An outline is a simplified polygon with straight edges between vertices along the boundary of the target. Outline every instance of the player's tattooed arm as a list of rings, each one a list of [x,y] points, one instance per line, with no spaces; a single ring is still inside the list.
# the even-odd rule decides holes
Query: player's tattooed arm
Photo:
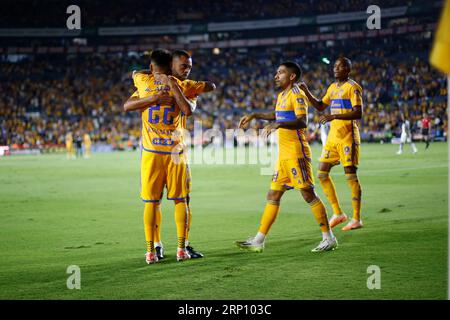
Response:
[[[314,108],[318,110],[318,111],[322,111],[326,109],[329,106],[320,100],[315,97],[309,90],[309,89],[306,84],[307,83],[301,82],[299,84],[295,84],[295,86],[297,86],[302,90],[303,90],[308,99]]]
[[[167,76],[168,79],[167,86],[168,84],[174,96],[176,104],[177,104],[182,112],[187,116],[191,116],[192,112],[195,108],[196,107],[194,103],[188,99],[186,97],[183,93],[177,82],[175,78],[171,76]],[[164,83],[165,79],[163,82]]]
[[[125,112],[134,111],[143,111],[149,107],[157,104],[170,105],[175,103],[175,99],[166,92],[162,92],[143,98],[132,96],[124,103],[123,108]]]
[[[271,121],[275,120],[275,112],[270,112],[266,113],[257,113],[247,114],[242,117],[239,123],[239,128],[241,128],[245,129],[250,122],[254,119],[268,120]]]
[[[354,106],[352,111],[348,113],[342,114],[327,115],[323,115],[319,118],[319,122],[322,124],[335,120],[358,120],[362,118],[362,106],[358,105],[357,105],[355,106]]]

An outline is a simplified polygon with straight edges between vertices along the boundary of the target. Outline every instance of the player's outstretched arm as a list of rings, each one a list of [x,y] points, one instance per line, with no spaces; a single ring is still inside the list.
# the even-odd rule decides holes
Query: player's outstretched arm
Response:
[[[134,111],[142,111],[151,106],[159,104],[165,105],[169,105],[174,104],[175,100],[168,93],[160,92],[156,94],[148,97],[143,98],[135,97],[137,96],[132,96],[124,103],[123,108],[125,112]]]
[[[213,91],[216,89],[216,85],[213,82],[209,81],[205,81],[205,86],[203,92],[205,93]]]
[[[275,112],[269,112],[267,113],[256,113],[244,115],[241,119],[239,123],[239,128],[241,128],[245,129],[250,122],[254,119],[268,120],[271,121],[276,119],[275,116]]]
[[[354,105],[352,112],[347,113],[343,114],[325,115],[321,116],[319,120],[320,124],[324,124],[327,122],[335,120],[358,120],[362,118],[362,108],[360,105],[356,105],[355,107]]]
[[[298,129],[302,129],[307,127],[308,122],[307,117],[306,115],[302,115],[294,120],[281,122],[277,123],[277,128],[290,129],[294,129],[294,130]]]
[[[275,112],[271,111],[273,112],[261,113],[253,113],[254,119],[267,120],[271,121],[276,119],[276,117]]]
[[[306,128],[308,120],[306,115],[302,115],[294,120],[289,121],[277,122],[273,122],[269,124],[265,127],[264,128],[261,134],[263,138],[268,138],[269,135],[274,131],[280,128],[287,129],[295,130],[299,129]]]
[[[319,111],[321,111],[325,110],[328,106],[320,100],[315,97],[309,90],[309,89],[306,84],[307,83],[301,82],[298,85],[299,88],[304,91],[305,94],[312,105],[313,107]]]

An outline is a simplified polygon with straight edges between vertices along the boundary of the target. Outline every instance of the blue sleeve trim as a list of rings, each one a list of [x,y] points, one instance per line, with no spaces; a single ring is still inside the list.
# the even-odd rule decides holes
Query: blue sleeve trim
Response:
[[[142,150],[148,152],[159,154],[172,154],[172,152],[161,151],[157,150],[153,150],[147,149],[142,146]],[[183,152],[183,150],[181,150],[179,154],[182,154]]]

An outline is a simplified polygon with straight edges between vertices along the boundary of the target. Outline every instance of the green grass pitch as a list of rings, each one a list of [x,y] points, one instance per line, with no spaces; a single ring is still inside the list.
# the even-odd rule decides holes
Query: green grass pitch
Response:
[[[172,202],[163,201],[163,239],[166,249],[166,259],[155,265],[147,265],[144,260],[145,245],[142,218],[143,205],[139,198],[139,152],[96,154],[89,160],[66,160],[64,155],[20,156],[0,158],[0,261],[0,299],[447,299],[448,209],[448,155],[446,143],[435,143],[425,152],[421,143],[417,155],[410,155],[408,145],[403,156],[396,156],[397,146],[363,144],[361,151],[361,163],[359,173],[363,191],[363,229],[347,232],[335,230],[340,245],[336,251],[319,254],[309,252],[321,239],[320,231],[307,205],[296,191],[288,191],[283,200],[280,214],[269,235],[264,254],[242,252],[233,243],[256,233],[271,176],[261,176],[258,165],[192,165],[193,184],[192,199],[193,222],[191,232],[191,240],[194,247],[205,254],[205,258],[181,262],[175,261],[176,233]],[[351,213],[350,193],[341,167],[335,167],[332,172],[342,205],[347,213]],[[81,290],[69,290],[66,286],[68,265],[78,265],[81,271]],[[372,264],[381,268],[381,290],[368,290],[367,285],[367,269]],[[315,145],[313,149],[315,175],[321,146]],[[330,212],[330,207],[318,185],[317,190]]]

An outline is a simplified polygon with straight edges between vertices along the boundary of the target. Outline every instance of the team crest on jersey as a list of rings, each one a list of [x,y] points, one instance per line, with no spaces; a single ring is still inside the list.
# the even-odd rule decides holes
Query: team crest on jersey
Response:
[[[302,104],[304,104],[304,99],[302,98],[297,98],[297,103]]]
[[[346,155],[349,154],[350,150],[350,148],[351,147],[347,146],[344,148],[344,152]]]

